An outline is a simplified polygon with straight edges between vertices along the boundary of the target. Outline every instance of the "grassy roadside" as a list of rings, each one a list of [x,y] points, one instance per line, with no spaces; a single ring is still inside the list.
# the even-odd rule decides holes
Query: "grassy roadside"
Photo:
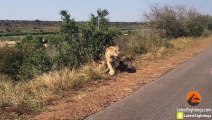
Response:
[[[101,82],[96,83],[96,82],[91,83],[83,88],[85,89],[81,89],[76,93],[69,93],[71,92],[63,93],[66,95],[61,99],[56,101],[52,104],[47,106],[47,111],[43,112],[40,114],[32,118],[35,119],[75,119],[84,119],[85,117],[97,112],[109,105],[120,100],[126,96],[127,96],[137,89],[155,80],[164,74],[182,64],[198,54],[206,48],[212,39],[210,38],[200,38],[195,40],[202,40],[200,41],[196,41],[196,43],[192,45],[188,45],[188,46],[180,50],[172,51],[168,52],[165,56],[161,57],[158,56],[153,59],[153,55],[146,54],[137,58],[136,60],[140,66],[137,66],[137,72],[133,74],[125,73],[119,74],[115,76]]]
[[[84,87],[88,83],[94,81],[98,81],[105,80],[108,76],[104,74],[104,69],[100,67],[95,63],[90,63],[83,66],[77,70],[64,69],[59,71],[55,71],[48,73],[39,76],[32,80],[25,82],[21,82],[15,83],[11,81],[7,76],[1,75],[0,80],[0,112],[2,119],[7,118],[12,119],[29,114],[43,111],[46,105],[50,104],[53,99],[62,97],[62,92],[67,91],[76,91]],[[174,40],[168,41],[173,47],[168,47],[162,46],[147,53],[137,57],[136,62],[136,66],[141,66],[145,63],[141,63],[140,58],[150,60],[155,60],[164,59],[171,55],[177,55],[176,53],[183,51],[190,47],[194,47],[200,44],[207,43],[211,40],[211,37],[204,38],[200,37],[201,38],[181,38]]]
[[[30,81],[26,82],[19,82],[15,83],[10,80],[10,79],[3,75],[1,75],[0,82],[0,111],[1,117],[4,117],[12,119],[15,117],[32,113],[43,111],[44,106],[48,104],[53,99],[60,97],[62,97],[61,93],[65,91],[74,91],[81,88],[84,84],[89,82],[90,81],[100,80],[104,78],[105,76],[102,69],[101,68],[94,66],[97,64],[93,63],[91,63],[82,67],[81,69],[77,70],[71,70],[66,68],[62,70],[58,71],[54,71],[43,75],[36,78]]]

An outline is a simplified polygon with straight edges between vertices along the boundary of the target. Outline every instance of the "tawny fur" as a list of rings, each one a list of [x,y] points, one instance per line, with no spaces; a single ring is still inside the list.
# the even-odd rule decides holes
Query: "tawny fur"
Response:
[[[110,75],[114,75],[116,71],[115,70],[115,66],[116,62],[119,58],[120,52],[119,51],[119,47],[117,46],[111,46],[107,48],[105,52],[105,58],[107,66],[107,70],[108,70]]]

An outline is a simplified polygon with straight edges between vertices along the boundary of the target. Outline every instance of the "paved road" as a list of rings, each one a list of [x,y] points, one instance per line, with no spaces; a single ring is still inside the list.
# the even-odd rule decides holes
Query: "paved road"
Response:
[[[162,77],[158,80],[147,85],[141,88],[129,96],[118,102],[91,116],[86,119],[91,120],[176,120],[176,116],[177,108],[212,108],[212,48],[209,48],[194,58],[175,69],[171,71]],[[194,107],[190,106],[186,101],[186,94],[192,90],[198,91],[202,95],[202,102],[198,106]],[[185,120],[195,120],[198,118],[185,118]],[[207,119],[203,118],[199,119],[200,120],[212,120],[212,118]],[[206,114],[212,115],[212,111]]]

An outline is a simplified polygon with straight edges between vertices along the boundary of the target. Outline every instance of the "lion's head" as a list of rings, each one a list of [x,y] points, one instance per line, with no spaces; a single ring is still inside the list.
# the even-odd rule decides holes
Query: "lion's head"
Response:
[[[120,55],[119,47],[117,45],[115,46],[110,47],[112,48],[111,50],[111,54],[110,52],[111,56],[115,57],[113,58],[118,58]]]

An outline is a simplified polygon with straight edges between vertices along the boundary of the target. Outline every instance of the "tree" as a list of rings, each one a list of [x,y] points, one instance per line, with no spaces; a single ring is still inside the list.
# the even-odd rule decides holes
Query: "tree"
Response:
[[[60,13],[62,21],[61,33],[64,34],[70,34],[68,35],[72,38],[70,39],[76,39],[78,37],[79,33],[79,28],[76,23],[75,20],[70,18],[71,16],[68,12],[67,10],[62,10]]]
[[[108,19],[105,17],[110,14],[109,13],[106,9],[103,10],[99,9],[97,10],[98,24],[98,29],[100,29],[100,26],[101,28],[102,29],[108,28],[107,24],[108,26],[107,22],[108,24]],[[102,25],[101,27],[100,25],[101,25]]]
[[[109,13],[105,8],[104,10],[98,9],[96,14],[97,15],[91,14],[90,21],[82,27],[81,32],[82,30],[82,40],[84,44],[81,46],[85,46],[83,48],[85,51],[85,55],[86,57],[91,59],[96,60],[100,59],[104,53],[105,49],[109,46],[114,44],[114,39],[116,35],[116,33],[114,30],[110,29],[110,24],[108,19],[106,18],[109,14]]]
[[[62,22],[61,35],[62,35],[64,39],[63,43],[59,43],[60,45],[58,46],[63,46],[63,48],[59,48],[59,59],[63,61],[59,63],[66,63],[70,65],[71,66],[78,66],[81,64],[91,60],[99,60],[102,56],[105,50],[105,48],[113,44],[114,44],[114,38],[116,35],[115,31],[111,30],[109,26],[109,20],[106,18],[109,13],[106,9],[102,10],[98,8],[96,15],[92,14],[91,13],[90,20],[85,24],[77,24],[74,19],[71,19],[71,15],[65,10],[60,11]]]
[[[104,10],[98,9],[97,12],[97,16],[96,16],[93,14],[91,14],[91,19],[90,17],[91,24],[94,24],[92,25],[97,26],[98,30],[104,30],[108,29],[109,25],[109,20],[105,17],[109,15],[109,13],[105,8]]]

